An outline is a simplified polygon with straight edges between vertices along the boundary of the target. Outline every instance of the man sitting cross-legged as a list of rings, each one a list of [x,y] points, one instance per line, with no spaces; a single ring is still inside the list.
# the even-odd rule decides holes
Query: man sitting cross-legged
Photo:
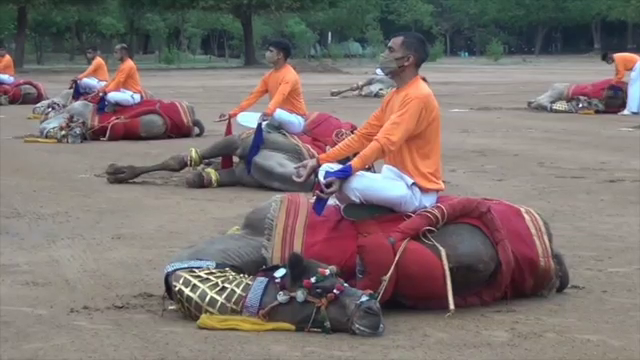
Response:
[[[271,98],[267,108],[263,113],[261,119],[276,127],[284,130],[291,134],[301,134],[304,128],[307,111],[303,97],[300,79],[297,73],[287,61],[291,54],[291,46],[286,40],[275,40],[269,43],[265,56],[267,62],[275,68],[268,72],[262,79],[260,83],[246,99],[238,107],[228,114],[221,114],[218,121],[226,121],[251,107],[263,96],[268,93]]]
[[[91,63],[88,69],[84,72],[76,77],[74,80],[76,80],[82,94],[89,94],[97,91],[108,83],[109,77],[107,66],[103,59],[99,56],[97,48],[98,47],[92,46],[86,50],[86,58]]]
[[[439,105],[427,82],[419,74],[419,69],[428,57],[427,42],[419,33],[407,32],[393,37],[387,46],[387,50],[381,55],[379,68],[397,84],[397,88],[385,97],[381,106],[354,134],[326,153],[297,165],[298,174],[293,179],[304,181],[312,176],[319,167],[318,177],[322,189],[316,194],[320,197],[327,198],[335,194],[339,203],[373,204],[389,208],[398,212],[412,212],[435,205],[439,191],[444,190],[441,157],[441,125]],[[379,159],[385,159],[380,173],[361,171]],[[359,152],[353,160],[346,165],[339,165],[337,161]]]
[[[127,45],[121,43],[115,47],[114,53],[121,64],[115,76],[106,86],[102,87],[99,91],[101,95],[106,94],[106,99],[107,103],[123,106],[131,106],[142,102],[142,89],[137,68],[131,57],[130,51]]]
[[[7,85],[12,84],[15,80],[15,73],[14,64],[12,59],[10,55],[8,54],[4,45],[0,44],[0,85]]]

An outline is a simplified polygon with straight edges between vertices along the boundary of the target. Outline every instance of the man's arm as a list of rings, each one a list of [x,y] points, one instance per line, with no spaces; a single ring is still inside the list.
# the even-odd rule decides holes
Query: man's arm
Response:
[[[364,169],[386,155],[396,150],[409,136],[413,134],[420,120],[425,118],[429,119],[433,119],[433,114],[428,113],[437,111],[435,107],[431,108],[425,108],[423,98],[410,98],[403,101],[400,106],[398,111],[386,122],[379,132],[366,148],[359,153],[351,162],[354,173]]]
[[[96,60],[93,60],[91,64],[87,69],[86,71],[76,77],[79,79],[82,79],[88,76],[92,73],[96,71],[98,65]]]
[[[237,114],[246,110],[252,106],[263,96],[268,93],[267,80],[267,74],[261,80],[259,84],[241,104],[233,110],[230,114],[231,117],[235,117]]]
[[[131,66],[121,66],[116,73],[115,78],[111,80],[111,82],[107,84],[105,88],[105,92],[110,92],[115,91],[120,89],[124,83],[125,79],[128,77],[132,70]]]
[[[354,134],[350,136],[326,153],[322,154],[318,158],[319,163],[321,164],[339,161],[363,150],[376,136],[382,127],[383,123],[383,110],[385,105],[383,104],[367,121],[363,126],[356,130]]]
[[[295,83],[295,79],[285,79],[285,81],[280,84],[276,93],[269,103],[265,112],[268,115],[272,115],[282,102],[287,96]]]
[[[624,77],[626,72],[624,69],[622,64],[617,62],[615,62],[615,73],[614,78],[616,81],[620,81],[624,80]]]

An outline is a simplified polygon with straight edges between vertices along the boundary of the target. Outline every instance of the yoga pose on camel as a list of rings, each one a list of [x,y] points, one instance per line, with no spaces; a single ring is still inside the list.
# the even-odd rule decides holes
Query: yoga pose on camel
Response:
[[[0,85],[5,84],[7,85],[12,84],[15,80],[15,72],[14,65],[13,61],[11,57],[7,52],[5,46],[0,44]]]
[[[321,190],[316,193],[320,198],[328,198],[334,195],[341,204],[353,203],[378,205],[400,212],[413,212],[433,206],[436,202],[439,192],[444,190],[441,157],[441,125],[439,105],[426,80],[419,75],[419,69],[428,57],[427,43],[423,36],[413,31],[394,36],[388,44],[387,49],[380,57],[379,69],[397,84],[397,88],[385,97],[380,108],[352,135],[332,149],[316,158],[304,161],[296,166],[297,172],[295,180],[305,182],[319,170],[318,174]],[[385,163],[380,173],[361,171],[381,158]],[[343,166],[336,162],[359,152],[351,162]]]
[[[248,109],[268,92],[270,100],[266,110],[262,114],[261,120],[266,121],[273,126],[284,130],[291,134],[297,135],[303,132],[307,114],[307,109],[304,101],[300,79],[293,67],[287,62],[291,54],[291,46],[286,40],[275,40],[269,43],[265,56],[266,61],[275,68],[268,72],[249,96],[235,109],[229,113],[221,114],[218,121],[227,121]]]
[[[92,46],[86,49],[86,58],[91,64],[87,70],[73,79],[80,88],[80,92],[83,94],[89,94],[97,91],[106,85],[109,81],[109,75],[107,66],[103,59],[99,56],[97,48],[98,47]]]
[[[135,105],[141,102],[143,90],[141,84],[137,68],[131,57],[130,50],[126,44],[120,44],[115,46],[114,54],[121,64],[114,78],[106,85],[99,90],[101,96],[106,94],[106,99],[107,103],[123,106],[130,106]]]

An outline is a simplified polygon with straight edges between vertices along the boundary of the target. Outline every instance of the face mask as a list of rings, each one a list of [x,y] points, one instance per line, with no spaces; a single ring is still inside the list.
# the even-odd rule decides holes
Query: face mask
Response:
[[[403,65],[398,65],[398,61],[407,57],[403,56],[397,58],[393,58],[392,56],[382,53],[379,58],[378,69],[385,75],[389,75],[394,71],[405,66]]]

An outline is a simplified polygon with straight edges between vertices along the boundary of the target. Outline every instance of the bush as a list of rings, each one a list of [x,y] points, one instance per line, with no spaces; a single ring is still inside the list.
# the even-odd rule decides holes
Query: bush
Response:
[[[431,48],[430,51],[428,61],[430,62],[434,62],[441,58],[445,57],[445,46],[444,41],[442,38],[438,38],[437,40]]]
[[[330,58],[335,60],[336,59],[340,59],[345,57],[345,53],[344,48],[341,44],[337,43],[332,43],[328,45],[328,47],[327,51]]]
[[[494,37],[486,47],[485,52],[485,53],[487,57],[495,62],[499,61],[503,56],[504,54],[504,47],[502,42],[495,38]]]
[[[160,60],[161,63],[167,65],[175,65],[179,60],[179,53],[175,48],[171,47],[166,47],[168,48],[165,48],[161,55]]]
[[[297,16],[287,20],[285,27],[286,32],[289,38],[293,40],[294,47],[298,52],[298,57],[308,57],[311,53],[311,49],[318,40],[318,36],[306,26],[306,24]]]

